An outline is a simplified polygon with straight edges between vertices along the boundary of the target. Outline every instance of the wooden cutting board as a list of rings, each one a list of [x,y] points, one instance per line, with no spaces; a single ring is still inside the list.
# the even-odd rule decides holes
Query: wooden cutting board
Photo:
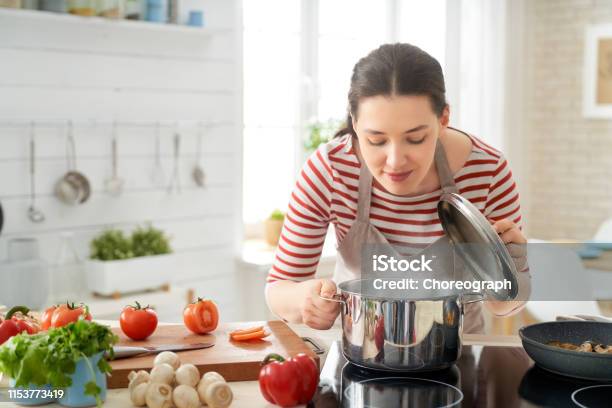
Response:
[[[190,332],[182,325],[175,325],[159,326],[151,337],[144,341],[133,341],[128,338],[117,328],[112,330],[121,338],[118,345],[127,346],[151,346],[173,344],[188,344],[202,342],[215,341],[215,346],[206,349],[178,352],[182,363],[190,363],[197,366],[201,374],[210,371],[217,371],[228,381],[242,381],[257,380],[261,366],[261,362],[268,353],[277,353],[285,357],[292,356],[299,353],[309,354],[319,366],[319,358],[306,343],[282,321],[257,322],[223,323],[212,333],[207,335],[196,335]],[[133,370],[149,370],[153,367],[154,355],[122,359],[110,362],[113,369],[112,376],[108,378],[108,388],[124,388],[128,386],[128,374]],[[238,329],[242,329],[263,325],[271,334],[263,340],[244,342],[229,342],[229,332]]]

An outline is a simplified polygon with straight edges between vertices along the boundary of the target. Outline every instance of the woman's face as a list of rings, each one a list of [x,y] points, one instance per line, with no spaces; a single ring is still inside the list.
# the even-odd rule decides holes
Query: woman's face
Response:
[[[422,193],[423,183],[432,168],[436,143],[440,133],[448,124],[448,107],[444,111],[442,117],[438,118],[432,109],[429,96],[377,96],[364,98],[360,101],[357,118],[353,118],[353,125],[358,138],[360,152],[365,163],[375,179],[385,190],[396,195],[408,195]]]

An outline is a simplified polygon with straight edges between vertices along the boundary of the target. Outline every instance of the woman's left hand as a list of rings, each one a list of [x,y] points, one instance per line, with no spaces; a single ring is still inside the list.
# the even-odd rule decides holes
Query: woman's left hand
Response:
[[[526,248],[527,240],[517,225],[509,219],[503,219],[494,223],[493,227],[505,244],[518,244],[511,253],[515,263],[519,269],[519,273],[527,272],[529,268],[524,268],[526,265]],[[526,303],[525,301],[505,301],[487,300],[484,303],[487,308],[497,316],[509,316],[517,313],[523,308]],[[519,292],[521,292],[520,286],[523,279],[519,279]]]
[[[519,227],[515,223],[508,219],[503,219],[494,223],[493,227],[500,236],[502,240],[505,244],[513,243],[520,244],[525,244],[528,242]]]

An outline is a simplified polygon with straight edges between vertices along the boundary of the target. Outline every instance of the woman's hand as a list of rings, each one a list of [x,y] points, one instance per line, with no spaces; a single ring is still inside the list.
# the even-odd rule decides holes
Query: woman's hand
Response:
[[[319,296],[330,298],[334,296],[337,290],[336,285],[332,280],[326,279],[315,279],[305,282],[305,294],[301,308],[302,322],[312,328],[323,330],[331,328],[338,315],[340,310],[339,303],[323,299]]]
[[[493,227],[505,244],[517,244],[512,248],[508,248],[520,274],[529,271],[526,267],[526,248],[527,240],[517,225],[509,219],[503,219],[494,223]],[[525,300],[509,301],[488,300],[484,302],[486,307],[494,314],[500,316],[508,316],[516,314],[527,304]],[[530,289],[525,287],[528,283],[529,278],[523,280],[523,276],[519,276],[519,293],[518,297],[526,300],[527,293],[521,293],[530,291]]]
[[[503,219],[494,223],[493,227],[500,236],[502,240],[505,244],[513,243],[520,244],[525,244],[528,242],[519,227],[515,223],[508,219]]]

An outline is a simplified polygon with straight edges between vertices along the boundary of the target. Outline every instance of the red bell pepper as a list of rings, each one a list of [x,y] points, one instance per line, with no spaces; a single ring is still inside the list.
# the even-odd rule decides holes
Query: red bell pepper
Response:
[[[5,317],[4,321],[0,321],[0,345],[7,341],[10,338],[22,332],[26,332],[29,334],[37,333],[39,330],[38,326],[32,317],[28,316],[29,310],[27,307],[21,306],[16,306],[9,310]]]
[[[309,402],[315,394],[319,380],[319,370],[314,360],[304,353],[300,353],[295,356],[286,360],[281,356],[277,354],[269,354],[264,360],[259,376],[259,383],[261,392],[265,399],[271,403],[276,404],[282,407],[289,407]]]

